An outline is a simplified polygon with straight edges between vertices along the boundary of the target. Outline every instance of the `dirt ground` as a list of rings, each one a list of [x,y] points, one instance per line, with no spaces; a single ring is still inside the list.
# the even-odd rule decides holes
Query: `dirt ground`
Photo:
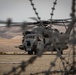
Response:
[[[63,64],[62,63],[60,59],[61,58],[57,58],[57,60],[55,55],[43,55],[42,57],[38,57],[36,61],[32,64],[31,64],[28,66],[27,66],[25,71],[20,74],[21,75],[30,75],[31,73],[35,74],[33,73],[40,73],[39,75],[44,75],[44,73],[41,73],[40,72],[46,71],[50,68],[52,68],[50,69],[54,71],[57,70],[62,70],[60,69],[64,70]],[[31,55],[0,55],[0,75],[4,75],[2,74],[7,73],[11,71],[13,67],[17,67],[22,64],[20,63],[23,61],[27,62],[25,61],[27,61],[33,56]],[[52,66],[51,64],[52,62],[55,63],[55,66]],[[18,68],[17,69],[17,73],[19,70],[20,69],[22,68],[20,67]],[[56,72],[56,75],[61,75],[61,73],[59,74],[60,73],[57,74]],[[13,75],[12,72],[10,75],[12,74]]]
[[[0,38],[0,52],[23,52],[19,49],[14,47],[20,45],[21,44],[21,40],[22,40],[20,36],[20,38],[16,39],[18,38],[12,39],[10,39]]]
[[[58,59],[55,51],[54,55],[50,55],[53,53],[49,52],[45,53],[41,56],[43,57],[38,57],[34,63],[27,66],[25,71],[23,73],[22,70],[20,75],[31,75],[29,74],[33,75],[31,74],[36,75],[46,75],[43,73],[41,73],[50,69],[52,70],[50,71],[63,70],[64,70],[64,67],[62,61],[64,61],[66,67],[66,63],[68,60],[69,64],[71,64],[73,59],[72,60],[72,55],[69,53],[73,53],[71,51],[73,50],[69,49],[65,51],[64,50],[64,55],[62,55],[65,59],[66,60],[61,60],[58,56]],[[27,55],[26,53],[23,55],[0,55],[0,75],[4,75],[2,74],[7,73],[11,71],[13,67],[16,67],[20,66],[22,61],[26,62],[27,61],[33,56],[35,55]],[[26,51],[22,51],[14,47],[21,44],[21,38],[19,39],[6,39],[0,38],[0,52],[24,52]],[[61,73],[55,73],[57,74],[53,73],[52,75],[61,75]],[[18,73],[18,72],[21,68],[20,67],[18,68],[17,69],[16,73]],[[13,75],[15,74],[11,74],[9,75]],[[39,74],[34,74],[37,73]]]

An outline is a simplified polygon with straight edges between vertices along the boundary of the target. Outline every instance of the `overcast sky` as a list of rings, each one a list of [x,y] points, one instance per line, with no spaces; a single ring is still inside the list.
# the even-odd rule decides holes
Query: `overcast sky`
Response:
[[[30,0],[0,0],[0,20],[7,20],[7,18],[12,18],[13,21],[32,21],[32,20],[28,18],[30,17],[36,17],[36,16],[33,10],[32,11],[32,7],[29,1]],[[41,16],[41,19],[45,20],[50,19],[50,14],[52,10],[51,9],[53,6],[53,2],[56,0],[33,0],[34,3],[36,8],[37,8],[37,13],[38,11],[40,18]],[[54,11],[54,15],[53,18],[60,19],[69,18],[70,17],[71,9],[71,1],[73,0],[57,0],[57,4],[55,9],[57,10]]]

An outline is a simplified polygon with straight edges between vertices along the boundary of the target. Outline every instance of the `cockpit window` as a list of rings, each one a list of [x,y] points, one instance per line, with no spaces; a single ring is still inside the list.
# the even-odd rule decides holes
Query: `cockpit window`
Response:
[[[35,34],[35,32],[33,31],[27,31],[25,32],[26,36],[28,34]]]
[[[34,38],[36,36],[26,36],[26,38]]]

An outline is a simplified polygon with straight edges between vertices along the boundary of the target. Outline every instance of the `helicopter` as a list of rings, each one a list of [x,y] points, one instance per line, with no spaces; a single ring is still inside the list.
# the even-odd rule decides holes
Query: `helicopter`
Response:
[[[21,50],[26,50],[24,51],[28,52],[29,55],[35,53],[33,54],[37,54],[39,50],[41,50],[45,49],[49,51],[53,51],[52,52],[56,51],[56,47],[57,48],[59,49],[61,54],[63,54],[63,50],[67,49],[68,47],[67,43],[68,43],[69,36],[71,32],[71,30],[72,30],[74,26],[71,24],[76,22],[74,21],[73,23],[71,18],[67,19],[56,19],[52,20],[52,24],[56,25],[60,25],[59,26],[63,23],[64,24],[65,23],[69,25],[65,25],[69,28],[67,28],[65,33],[59,32],[59,30],[58,29],[54,29],[51,27],[50,26],[51,24],[49,20],[47,21],[41,20],[43,21],[38,21],[36,18],[32,17],[31,19],[35,20],[37,22],[12,22],[11,19],[9,19],[6,21],[0,21],[0,24],[7,24],[7,27],[11,27],[12,25],[15,26],[19,26],[17,25],[21,26],[22,30],[23,34],[22,32],[23,37],[22,41],[22,45],[16,46],[15,47],[20,49]],[[28,26],[31,25],[33,25],[37,27],[32,30],[31,30],[26,29],[28,30],[24,29]],[[61,40],[64,39],[63,41]],[[62,26],[64,26],[63,24]],[[75,19],[76,21],[76,18]]]
[[[53,24],[57,23],[55,24],[59,23],[63,23],[63,21],[66,23],[70,23],[70,25],[68,25],[68,27],[65,33],[59,32],[59,30],[58,29],[54,29],[49,26],[51,25],[47,25],[51,23],[48,21],[40,21],[44,24],[42,26],[39,21],[34,18],[32,19],[34,19],[38,22],[34,23],[36,25],[37,23],[37,28],[33,29],[34,30],[29,30],[23,31],[23,34],[22,45],[17,46],[16,48],[20,48],[19,49],[27,51],[29,55],[34,53],[35,54],[39,53],[37,52],[44,49],[45,49],[49,51],[53,51],[51,52],[57,51],[56,48],[59,49],[60,53],[63,54],[63,50],[67,49],[68,47],[67,43],[68,45],[69,36],[71,32],[71,31],[73,28],[74,27],[71,23],[71,21],[67,21],[66,19],[64,20],[60,19],[62,20],[55,20],[54,19]],[[63,38],[63,42],[62,40]]]

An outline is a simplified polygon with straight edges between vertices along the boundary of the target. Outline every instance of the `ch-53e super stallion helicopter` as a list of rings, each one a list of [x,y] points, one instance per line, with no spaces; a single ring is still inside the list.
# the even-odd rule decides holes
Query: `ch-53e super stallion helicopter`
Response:
[[[68,48],[67,43],[68,45],[69,36],[71,32],[72,28],[73,29],[75,21],[76,23],[76,18],[72,21],[71,17],[70,19],[56,19],[52,20],[52,24],[60,25],[62,23],[67,23],[67,28],[65,33],[60,32],[58,29],[54,29],[50,27],[50,21],[42,21],[41,22],[35,19],[36,18],[31,18],[34,19],[38,22],[28,22],[22,23],[24,24],[22,25],[23,29],[23,34],[22,45],[16,46],[16,48],[18,48],[22,50],[24,50],[28,52],[28,54],[34,54],[32,53],[37,54],[39,50],[41,50],[45,49],[49,51],[56,51],[56,47],[57,48],[59,49],[61,54],[63,54],[63,50],[67,49]],[[12,22],[11,19],[7,19],[9,20],[7,22],[3,21],[0,21],[0,24],[7,24],[7,27],[10,27],[10,24],[14,24],[12,25],[18,24],[22,24],[19,22]],[[25,28],[29,25],[37,25],[35,26],[37,27],[32,30],[27,30],[29,29],[25,30]],[[40,23],[42,22],[42,24]]]
[[[71,23],[69,24],[68,24],[68,28],[67,28],[65,33],[59,32],[59,30],[58,29],[54,29],[49,26],[50,25],[47,25],[51,23],[48,21],[40,21],[44,24],[42,26],[39,21],[32,23],[35,25],[37,25],[37,27],[32,30],[24,30],[23,33],[22,45],[17,46],[16,48],[18,48],[22,50],[24,50],[28,52],[28,54],[34,54],[32,53],[37,54],[38,52],[38,51],[46,49],[48,51],[53,51],[51,52],[56,51],[58,51],[55,49],[59,49],[61,54],[63,54],[63,50],[67,49],[68,47],[67,43],[68,45],[69,36],[73,27],[74,27],[73,24],[74,22],[75,24],[76,19],[73,20],[75,21],[70,21],[73,19],[66,19],[62,20],[63,19],[59,20],[53,20],[52,23],[54,24],[61,23],[65,22],[63,23]]]
[[[51,52],[56,51],[57,51],[57,49],[59,50],[61,54],[63,54],[63,50],[67,49],[69,47],[67,46],[69,38],[71,31],[73,28],[76,21],[76,16],[75,18],[65,19],[59,19],[61,20],[57,19],[59,20],[55,19],[57,20],[53,19],[55,20],[52,19],[53,13],[53,12],[55,9],[55,5],[57,4],[57,0],[54,0],[56,1],[52,4],[54,4],[52,10],[50,22],[49,20],[45,21],[42,21],[39,16],[37,11],[36,10],[36,9],[32,0],[29,0],[34,11],[38,19],[38,20],[35,18],[31,18],[33,19],[37,21],[38,22],[25,22],[24,21],[23,26],[22,23],[12,22],[11,21],[9,18],[7,22],[0,21],[0,23],[6,23],[9,28],[10,26],[10,24],[16,24],[20,25],[19,24],[22,25],[22,29],[23,31],[24,29],[23,34],[22,45],[17,46],[16,48],[18,48],[22,50],[24,50],[28,52],[28,54],[33,54],[33,51],[35,55],[36,54],[41,50],[44,50],[45,49],[49,51],[53,51]],[[51,28],[53,27],[47,26],[52,24],[56,25],[54,24],[58,25],[56,24],[60,25],[61,23],[65,24],[63,23],[68,23],[67,26],[66,32],[65,33],[61,33],[59,30],[55,29]],[[25,31],[26,26],[27,26],[30,25],[37,25],[37,28],[34,29],[30,31],[28,30]]]

